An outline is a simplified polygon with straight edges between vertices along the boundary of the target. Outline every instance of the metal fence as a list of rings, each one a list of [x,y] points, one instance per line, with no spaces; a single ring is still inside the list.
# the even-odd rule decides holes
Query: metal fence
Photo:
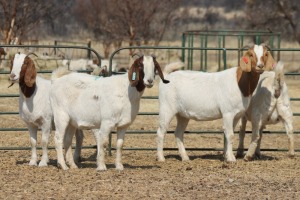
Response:
[[[158,46],[154,47],[150,46],[133,46],[131,47],[125,47],[118,49],[111,54],[110,59],[109,74],[112,75],[112,61],[115,55],[120,51],[132,49],[149,49],[164,50],[162,49],[189,51],[191,50],[196,51],[218,51],[222,52],[222,61],[225,70],[227,67],[227,53],[231,51],[237,51],[237,48],[228,49],[224,48],[214,48],[180,47],[168,47]],[[66,46],[44,45],[0,45],[0,46],[5,47],[24,47],[49,48],[71,48],[86,49],[92,51],[98,58],[100,62],[101,60],[99,54],[93,49],[88,47],[78,46]],[[191,134],[223,134],[223,131],[201,130],[191,130],[186,133]],[[132,130],[125,133],[128,134],[155,134],[157,130],[150,130],[146,131],[140,130]],[[12,131],[27,131],[27,128],[19,128],[9,127],[11,128],[0,127],[0,131],[5,131],[3,132]],[[0,150],[29,150],[29,147],[0,147]],[[187,150],[197,150],[213,151],[217,150],[220,151],[224,149],[212,148],[187,148]],[[0,94],[0,98],[16,98],[20,95],[12,94]],[[113,131],[109,139],[109,147],[108,149],[110,154],[115,148],[112,147],[112,134],[116,134]],[[146,115],[153,116],[158,115],[158,112],[139,112],[138,116],[139,115]],[[278,130],[280,131],[264,131],[264,134],[284,134],[285,131]],[[124,150],[156,150],[156,148],[124,148]],[[19,112],[0,112],[0,115],[17,115]],[[300,49],[272,49],[275,51],[300,51]],[[151,99],[156,101],[159,98],[156,96],[143,96],[142,99]],[[262,149],[262,151],[288,151],[285,149]],[[286,76],[299,76],[299,73],[287,73]],[[291,98],[291,101],[300,101],[300,98]],[[96,148],[96,146],[86,146],[82,148]],[[165,148],[165,150],[177,150],[177,148]],[[300,131],[299,130],[295,130],[294,133],[299,135]],[[43,71],[40,73],[51,73],[51,71]],[[294,116],[300,116],[300,113],[294,113]],[[7,74],[10,72],[0,72],[0,74]],[[169,131],[166,133],[172,133],[175,131]],[[296,151],[300,151],[300,149],[296,149]],[[51,146],[50,149],[54,149]],[[156,125],[153,127],[157,127]]]
[[[248,45],[250,43],[259,44],[263,42],[267,42],[271,49],[277,48],[278,49],[280,48],[281,38],[281,32],[260,31],[242,30],[238,31],[228,30],[189,30],[182,33],[182,47],[197,47],[204,48],[195,55],[193,49],[188,50],[186,55],[185,51],[182,51],[182,59],[186,61],[188,69],[193,70],[198,69],[202,71],[208,71],[208,65],[211,66],[211,62],[210,64],[209,61],[212,55],[208,54],[213,52],[208,52],[205,48],[209,47],[226,48],[226,49],[233,48],[241,49],[244,45]],[[221,66],[222,56],[222,52],[216,50],[215,55],[217,61],[218,71],[222,70]],[[230,54],[237,53],[233,55],[240,59],[242,51],[237,51],[233,52],[230,52]],[[276,55],[278,61],[280,58],[280,51],[276,51]],[[238,58],[236,65],[239,65],[239,60]],[[196,59],[200,63],[195,63]],[[227,59],[230,57],[227,53]]]

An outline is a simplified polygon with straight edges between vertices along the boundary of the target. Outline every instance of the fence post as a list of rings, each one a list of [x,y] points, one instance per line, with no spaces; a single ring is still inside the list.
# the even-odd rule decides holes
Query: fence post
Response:
[[[57,55],[56,48],[54,48],[54,55]],[[57,41],[55,39],[54,44],[56,47],[57,45]]]
[[[182,35],[182,47],[185,47],[186,39],[186,35],[184,32]],[[185,62],[185,49],[182,49],[182,54],[181,61],[184,62]]]
[[[91,59],[91,50],[89,49],[87,52],[87,58],[90,59]],[[91,47],[91,42],[89,39],[88,44],[88,48],[92,48]]]

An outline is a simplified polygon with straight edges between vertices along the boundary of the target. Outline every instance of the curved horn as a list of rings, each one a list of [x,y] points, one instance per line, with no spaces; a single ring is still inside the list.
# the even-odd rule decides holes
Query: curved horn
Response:
[[[242,51],[243,50],[252,48],[254,45],[255,44],[249,44],[247,45],[246,45],[239,49],[239,51]]]
[[[27,56],[28,56],[32,54],[36,56],[37,57],[38,57],[35,53],[31,52],[26,55]]]
[[[152,57],[156,59],[156,56],[153,54],[151,54]]]
[[[134,56],[138,56],[138,58],[142,57],[144,55],[140,52],[136,52],[138,53],[134,53],[132,56],[132,59]]]
[[[269,45],[265,43],[261,43],[260,45],[266,47],[270,52],[271,50],[271,49]]]

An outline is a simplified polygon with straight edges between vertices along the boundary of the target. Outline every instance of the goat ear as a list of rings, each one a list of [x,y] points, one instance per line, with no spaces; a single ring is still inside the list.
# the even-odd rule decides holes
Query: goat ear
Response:
[[[22,67],[22,68],[25,67],[26,69],[24,80],[25,83],[28,87],[32,87],[34,84],[36,80],[36,76],[37,74],[34,63],[33,63],[32,59],[31,59],[28,57],[24,58],[26,59]],[[28,66],[23,66],[26,65]]]
[[[139,81],[139,73],[138,60],[135,60],[131,67],[130,68],[128,72],[128,76],[131,86],[133,87],[137,86],[137,85]]]
[[[169,81],[169,80],[164,79],[164,76],[160,66],[156,60],[157,59],[153,56],[152,55],[155,67],[156,71],[157,69],[158,74],[162,80],[164,84],[165,82],[165,84],[170,82]]]
[[[251,70],[251,60],[249,56],[247,55],[246,55],[242,57],[240,61],[240,66],[242,70],[246,72],[250,72]]]
[[[276,64],[276,62],[273,57],[269,51],[267,51],[267,55],[265,63],[265,70],[268,71],[272,71],[274,68]]]

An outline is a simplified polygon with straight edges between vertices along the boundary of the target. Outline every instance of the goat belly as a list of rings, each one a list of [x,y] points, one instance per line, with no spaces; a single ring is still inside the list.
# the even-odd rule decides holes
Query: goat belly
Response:
[[[86,121],[82,120],[76,121],[72,120],[71,123],[74,126],[78,128],[83,130],[85,129],[98,128],[100,127],[100,123],[93,123]]]

